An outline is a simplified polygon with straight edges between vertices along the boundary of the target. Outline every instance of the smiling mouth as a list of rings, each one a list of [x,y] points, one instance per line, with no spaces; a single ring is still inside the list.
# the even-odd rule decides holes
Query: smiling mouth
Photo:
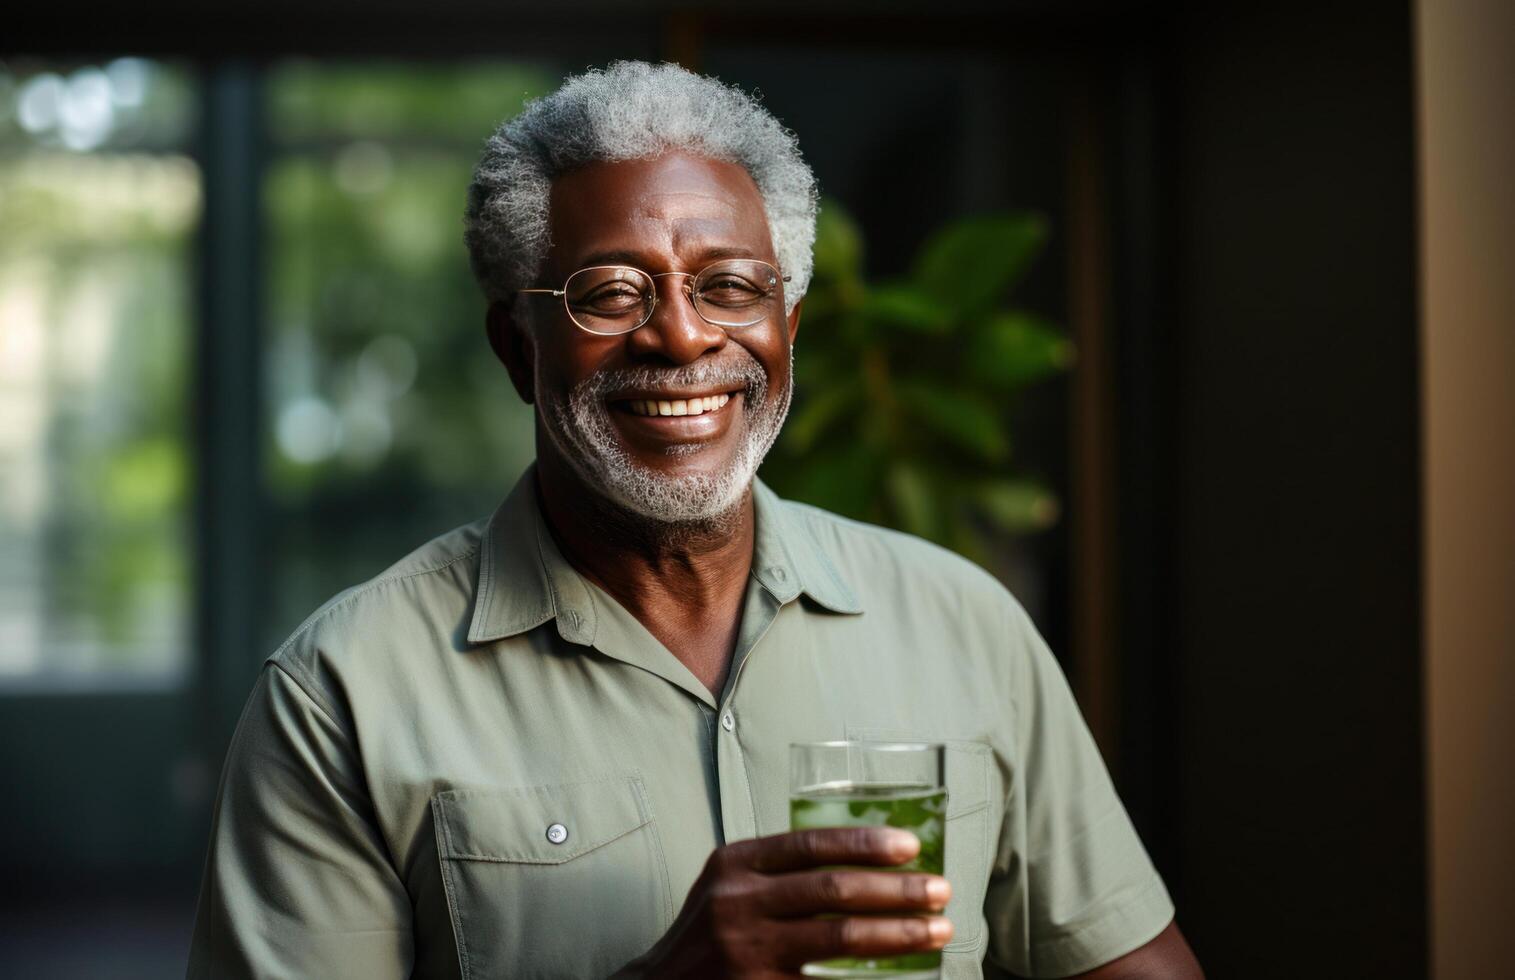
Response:
[[[642,416],[694,416],[718,412],[728,404],[731,399],[731,394],[723,394],[687,399],[658,400],[654,399],[634,399],[620,402],[631,414]]]

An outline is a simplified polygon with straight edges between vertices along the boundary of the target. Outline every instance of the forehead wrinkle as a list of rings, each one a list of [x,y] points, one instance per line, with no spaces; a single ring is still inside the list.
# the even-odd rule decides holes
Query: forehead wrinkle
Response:
[[[711,210],[720,210],[728,219],[741,219],[744,208],[727,194],[715,192],[692,190],[662,190],[650,191],[640,196],[633,209],[634,215],[656,220],[675,220]]]
[[[622,262],[643,267],[647,272],[690,271],[686,266],[717,258],[740,257],[768,259],[768,241],[755,241],[728,222],[709,219],[684,218],[674,222],[652,221],[637,221],[617,234],[599,240],[581,252],[580,265]]]
[[[646,161],[612,164],[565,176],[553,185],[554,218],[570,215],[591,241],[578,244],[571,257],[563,252],[560,240],[549,243],[548,256],[562,274],[588,264],[625,263],[639,266],[650,272],[677,271],[715,251],[742,252],[754,258],[772,259],[773,246],[761,195],[747,173],[735,188],[710,177],[710,161],[698,160],[698,166],[676,157],[663,159],[658,166],[604,199],[595,202],[593,193],[581,194],[579,184],[597,184],[605,169],[644,168]]]
[[[672,254],[677,255],[686,265],[701,264],[723,258],[765,258],[765,243],[745,241],[742,237],[732,235],[729,228],[703,229],[697,227],[693,229],[677,229],[672,240]]]

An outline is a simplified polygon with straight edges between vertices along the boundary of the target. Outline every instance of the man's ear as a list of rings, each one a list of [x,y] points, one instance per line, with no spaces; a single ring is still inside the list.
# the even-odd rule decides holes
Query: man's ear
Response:
[[[799,326],[804,298],[802,297],[795,304],[792,310],[787,314],[789,337],[791,344],[793,344]]]
[[[486,331],[492,350],[506,369],[519,395],[526,404],[534,404],[534,364],[536,353],[532,339],[524,324],[514,317],[509,303],[498,301],[491,303],[486,313]]]

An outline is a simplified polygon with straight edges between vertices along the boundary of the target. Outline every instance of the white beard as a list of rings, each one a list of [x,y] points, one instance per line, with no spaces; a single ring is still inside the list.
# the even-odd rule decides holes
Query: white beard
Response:
[[[562,455],[588,485],[632,513],[666,524],[708,523],[727,515],[741,504],[758,469],[779,434],[789,408],[793,386],[793,350],[785,388],[771,407],[767,404],[768,379],[758,362],[737,345],[731,345],[743,359],[735,363],[699,362],[678,368],[659,370],[647,368],[599,372],[576,384],[566,396],[547,395],[540,376],[535,380],[545,430]],[[666,476],[641,466],[623,451],[616,435],[607,396],[626,389],[677,389],[727,387],[736,384],[743,385],[744,440],[727,466],[714,475]],[[669,456],[695,455],[705,447],[700,443],[669,446]]]

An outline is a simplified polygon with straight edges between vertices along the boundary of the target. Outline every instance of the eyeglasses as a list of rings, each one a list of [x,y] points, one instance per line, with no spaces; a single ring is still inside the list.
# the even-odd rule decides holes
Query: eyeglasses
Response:
[[[672,272],[652,275],[630,266],[596,266],[582,269],[570,275],[561,290],[534,288],[518,290],[522,293],[562,296],[568,317],[580,328],[597,335],[617,335],[634,331],[650,319],[658,301],[654,279],[672,276],[684,276],[683,290],[700,316],[707,322],[727,329],[755,325],[769,315],[779,295],[780,272],[775,266],[761,260],[719,260],[696,273]]]

